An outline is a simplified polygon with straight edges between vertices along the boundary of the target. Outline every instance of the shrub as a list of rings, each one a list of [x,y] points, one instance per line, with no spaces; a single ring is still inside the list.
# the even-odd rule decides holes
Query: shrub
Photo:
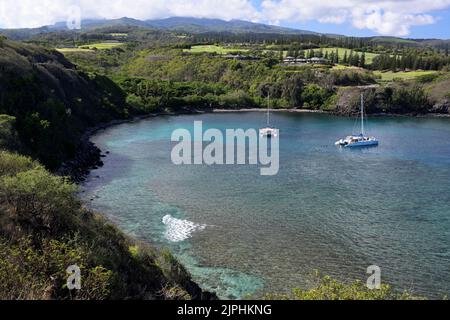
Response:
[[[219,96],[219,100],[218,102],[221,107],[228,108],[234,108],[253,107],[254,103],[253,99],[244,91],[240,90],[239,91],[235,91]]]
[[[391,112],[403,111],[416,112],[427,112],[430,103],[427,94],[423,88],[418,86],[413,86],[415,87],[409,88],[401,87],[394,90],[391,100],[387,102],[391,107]]]
[[[397,293],[392,290],[390,286],[383,284],[379,290],[370,290],[362,281],[356,281],[351,284],[344,284],[328,276],[321,278],[317,275],[318,279],[316,284],[312,289],[306,290],[297,288],[292,290],[292,294],[280,295],[266,295],[264,299],[291,300],[413,300],[422,299],[424,298],[414,297],[407,292],[401,293]]]
[[[90,299],[97,300],[106,299],[110,294],[110,289],[112,281],[112,272],[100,266],[87,267],[87,261],[89,254],[88,250],[82,245],[76,245],[70,241],[66,243],[60,241],[45,239],[36,246],[30,238],[25,237],[12,244],[0,238],[0,299],[24,299],[29,300],[40,299]],[[80,266],[82,279],[82,290],[69,291],[66,285],[68,275],[65,270],[71,265]]]
[[[17,150],[20,145],[18,135],[15,129],[16,118],[11,116],[5,115],[0,115],[0,148],[3,148],[11,150]]]
[[[0,151],[0,177],[7,176],[13,176],[20,172],[29,170],[40,167],[38,163],[27,157],[19,155],[4,151]]]
[[[310,84],[303,89],[302,96],[302,100],[305,106],[305,107],[313,109],[319,109],[327,105],[328,100],[332,96],[332,92],[329,91],[314,84]]]
[[[78,188],[61,177],[54,176],[41,167],[37,167],[27,171],[21,172],[14,176],[5,176],[0,179],[0,205],[4,214],[2,226],[10,224],[16,224],[26,230],[32,230],[38,233],[45,234],[58,234],[71,228],[75,222],[76,215],[75,213],[79,207],[79,202],[73,194]]]
[[[440,74],[438,73],[430,73],[432,74],[427,74],[421,75],[418,77],[416,79],[418,83],[422,83],[423,84],[432,82],[438,78],[439,78]]]

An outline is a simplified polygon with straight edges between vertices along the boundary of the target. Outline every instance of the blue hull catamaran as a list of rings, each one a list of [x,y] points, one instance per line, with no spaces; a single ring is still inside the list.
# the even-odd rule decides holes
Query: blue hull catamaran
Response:
[[[369,137],[365,135],[364,120],[365,122],[364,115],[364,97],[361,93],[361,134],[349,136],[336,142],[335,145],[347,148],[368,147],[373,147],[379,145],[379,141],[374,137]]]

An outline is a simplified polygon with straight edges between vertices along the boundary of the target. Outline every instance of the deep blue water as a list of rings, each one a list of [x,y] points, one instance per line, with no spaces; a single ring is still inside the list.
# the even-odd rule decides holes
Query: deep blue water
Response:
[[[105,160],[105,166],[93,172],[83,187],[82,196],[91,207],[105,213],[127,233],[173,251],[204,288],[217,291],[222,298],[242,298],[252,294],[287,292],[294,287],[309,287],[314,269],[346,281],[358,279],[365,281],[367,266],[375,264],[382,268],[382,282],[392,284],[398,289],[432,297],[440,297],[450,293],[450,119],[387,117],[370,119],[369,131],[382,141],[378,148],[355,150],[340,149],[333,145],[336,140],[352,133],[355,120],[319,114],[275,113],[272,120],[281,130],[279,175],[261,177],[258,166],[174,166],[170,159],[172,130],[180,128],[192,129],[194,120],[202,120],[205,128],[258,128],[264,125],[264,114],[250,112],[162,117],[116,126],[99,133],[92,140],[104,151],[112,152]]]

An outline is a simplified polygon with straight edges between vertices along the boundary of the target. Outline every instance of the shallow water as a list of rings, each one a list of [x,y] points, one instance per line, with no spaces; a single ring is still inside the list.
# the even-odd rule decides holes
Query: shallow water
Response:
[[[266,292],[279,293],[288,291],[293,287],[308,287],[312,280],[311,274],[315,269],[343,280],[366,279],[366,267],[375,264],[382,268],[382,281],[393,285],[400,290],[407,289],[416,294],[439,297],[450,293],[450,119],[388,117],[370,119],[369,131],[382,141],[378,148],[355,150],[340,149],[334,146],[335,141],[351,133],[355,120],[319,114],[275,113],[273,123],[281,129],[280,152],[280,173],[275,176],[260,176],[259,166],[174,166],[170,159],[172,130],[180,128],[192,129],[194,120],[202,120],[204,128],[258,128],[264,125],[264,113],[249,112],[162,117],[116,126],[96,135],[93,140],[102,150],[112,152],[104,161],[105,166],[93,172],[83,187],[82,196],[91,207],[105,213],[127,233],[173,251],[205,289],[214,290],[223,298],[241,298]]]

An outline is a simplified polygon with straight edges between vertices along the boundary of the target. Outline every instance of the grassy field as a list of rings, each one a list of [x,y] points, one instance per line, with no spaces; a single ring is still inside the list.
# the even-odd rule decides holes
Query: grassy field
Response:
[[[111,33],[110,35],[113,37],[128,37],[128,34],[126,33]]]
[[[417,41],[406,39],[399,38],[393,37],[376,37],[371,40],[373,42],[385,43],[389,43],[412,44],[416,44],[417,46]]]
[[[114,48],[125,45],[123,44],[125,43],[117,42],[105,42],[101,43],[97,43],[86,45],[79,46],[78,48],[58,48],[57,51],[58,51],[64,54],[64,53],[85,52],[90,52],[94,50],[95,47],[98,50],[105,50]]]
[[[89,49],[73,48],[59,48],[55,50],[59,51],[61,53],[67,53],[84,52],[89,52],[93,51]]]
[[[95,48],[99,50],[105,50],[114,48],[125,45],[123,44],[125,43],[117,42],[104,42],[100,43],[96,43],[87,45],[80,46],[81,49],[91,49],[91,50]]]
[[[437,71],[421,71],[399,72],[384,72],[376,71],[375,74],[381,76],[381,81],[384,82],[390,82],[395,80],[393,79],[406,80],[410,80],[423,76],[437,73]]]
[[[332,70],[349,70],[347,69],[353,70],[351,69],[356,70],[360,70],[360,68],[359,67],[351,66],[341,65],[343,64],[338,64],[334,66],[333,66]]]
[[[199,46],[194,46],[190,49],[187,49],[183,50],[184,52],[195,53],[210,53],[223,54],[227,54],[233,52],[241,51],[242,52],[246,52],[250,51],[248,49],[230,48],[225,48],[221,46],[211,45],[197,45]]]
[[[337,48],[336,47],[332,48],[323,48],[322,50],[324,54],[326,53],[331,54],[332,52],[336,52],[337,49],[338,51],[340,60],[341,59],[343,59],[345,54],[345,52],[347,52],[347,56],[349,56],[351,51],[350,49],[341,48]],[[366,52],[366,62],[367,64],[371,64],[376,56],[379,54],[369,53]],[[360,52],[353,51],[359,54],[357,55],[361,55],[361,53]],[[320,51],[320,49],[316,50],[314,51]]]

